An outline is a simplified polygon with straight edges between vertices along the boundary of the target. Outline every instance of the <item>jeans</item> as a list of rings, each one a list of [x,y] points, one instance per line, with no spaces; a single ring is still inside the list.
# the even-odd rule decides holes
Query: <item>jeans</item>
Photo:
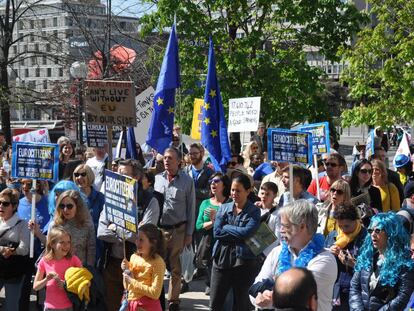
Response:
[[[255,260],[250,260],[245,262],[243,265],[228,269],[219,269],[213,262],[210,292],[210,311],[217,311],[222,310],[228,293],[231,288],[233,289],[234,301],[233,311],[247,311],[255,309],[250,303],[248,291],[254,280],[258,272],[258,266]]]
[[[23,282],[23,276],[20,276],[22,277],[12,279],[10,280],[0,279],[0,291],[4,286],[5,290],[5,303],[2,310],[7,311],[13,311],[18,310],[19,302],[21,294],[21,290]]]

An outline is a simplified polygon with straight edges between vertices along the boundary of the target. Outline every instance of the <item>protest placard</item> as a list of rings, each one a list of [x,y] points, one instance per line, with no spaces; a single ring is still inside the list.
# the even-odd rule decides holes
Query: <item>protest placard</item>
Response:
[[[136,111],[137,121],[137,125],[134,129],[134,132],[136,141],[142,144],[145,142],[153,111],[153,99],[155,91],[151,85],[144,91],[138,95],[135,99]]]
[[[300,164],[312,164],[312,134],[306,132],[281,129],[274,129],[270,128],[268,131],[268,156],[270,160],[282,162],[286,162]]]
[[[119,126],[132,127],[137,125],[135,105],[135,99],[133,83],[130,81],[114,81],[92,80],[85,80],[85,92],[84,99],[86,106],[86,124],[98,124],[110,126]]]
[[[330,143],[329,126],[329,122],[322,122],[320,123],[309,124],[303,125],[298,127],[298,130],[312,133],[312,148],[313,146],[312,154],[324,154],[330,152]]]
[[[374,153],[375,146],[374,145],[374,130],[372,130],[368,133],[367,142],[366,140],[365,154],[365,158],[369,160]]]
[[[119,174],[113,172],[109,170],[105,170],[105,198],[106,214],[107,220],[111,223],[113,223],[119,227],[134,233],[137,233],[137,227],[138,223],[137,214],[137,203],[138,183],[135,179]]]
[[[91,124],[87,124],[86,127],[87,143],[88,147],[91,147],[96,148],[94,147],[102,148],[107,142],[107,130],[106,126],[102,125]]]
[[[228,132],[235,132],[256,131],[258,127],[259,120],[260,114],[260,105],[261,97],[250,97],[246,98],[229,99],[229,111]]]
[[[191,138],[193,139],[200,140],[201,138],[201,130],[202,114],[202,110],[201,112],[204,103],[204,99],[195,98],[194,102],[194,106],[192,123],[191,134]]]
[[[40,130],[35,130],[22,134],[14,136],[13,137],[13,141],[20,142],[33,142],[46,143],[50,143],[50,139],[48,129],[38,129]]]
[[[49,180],[54,182],[58,182],[59,146],[56,144],[21,142],[12,142],[12,169],[11,173],[13,178],[24,178],[44,180]]]

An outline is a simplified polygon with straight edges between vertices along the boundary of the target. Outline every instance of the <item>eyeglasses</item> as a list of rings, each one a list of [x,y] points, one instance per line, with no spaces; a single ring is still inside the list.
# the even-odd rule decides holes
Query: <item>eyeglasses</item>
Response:
[[[74,176],[76,177],[83,176],[81,177],[86,177],[87,176],[86,172],[82,172],[84,173],[74,173]]]
[[[68,204],[62,204],[64,203],[60,204],[59,205],[58,207],[63,210],[64,209],[66,208],[70,210],[74,207],[74,205],[70,203]]]
[[[222,181],[220,178],[213,178],[215,179],[210,179],[209,182],[212,183],[218,183]]]
[[[329,166],[333,167],[337,167],[339,165],[337,163],[331,162],[325,162],[324,164],[327,168]]]
[[[365,174],[372,174],[372,169],[360,169],[360,173]]]
[[[10,206],[11,202],[7,201],[0,201],[0,206],[2,206],[6,207]]]
[[[330,188],[330,192],[332,193],[336,193],[335,192],[339,195],[345,194],[344,193],[344,191],[340,189]]]
[[[228,162],[228,164],[226,165],[231,166],[236,166],[237,164],[237,162]]]
[[[375,233],[377,235],[384,231],[384,229],[380,228],[368,228],[367,231],[370,234]]]

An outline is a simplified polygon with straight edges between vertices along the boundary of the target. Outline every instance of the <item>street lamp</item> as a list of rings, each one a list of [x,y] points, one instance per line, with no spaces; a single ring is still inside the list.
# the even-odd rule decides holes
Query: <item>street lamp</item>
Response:
[[[83,124],[82,120],[83,104],[83,97],[82,93],[83,89],[83,81],[87,76],[88,70],[87,65],[83,62],[76,61],[71,65],[70,69],[70,73],[73,78],[77,80],[78,80],[78,101],[79,99],[78,106],[78,129],[79,143],[83,145]]]

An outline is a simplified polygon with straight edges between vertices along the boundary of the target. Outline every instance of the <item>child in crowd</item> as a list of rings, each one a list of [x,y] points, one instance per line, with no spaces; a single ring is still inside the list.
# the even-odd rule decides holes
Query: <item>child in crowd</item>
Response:
[[[60,226],[54,226],[49,232],[47,237],[46,250],[44,257],[39,261],[38,270],[35,277],[33,286],[34,290],[38,291],[46,286],[45,310],[72,310],[72,304],[63,288],[64,284],[64,276],[67,269],[71,267],[81,267],[82,265],[80,259],[72,254],[71,235]]]
[[[280,244],[279,229],[279,221],[277,205],[274,205],[274,200],[278,194],[278,188],[276,184],[272,182],[266,182],[261,185],[260,190],[258,196],[261,199],[254,204],[261,208],[261,222],[266,222],[271,231],[276,235],[278,239],[273,243],[266,248],[263,252],[266,257],[273,248]]]
[[[122,270],[124,270],[123,277],[124,286],[127,290],[128,307],[128,311],[143,310],[161,311],[160,296],[162,290],[164,274],[166,267],[165,263],[163,259],[165,248],[165,241],[162,231],[152,224],[145,224],[139,228],[138,237],[136,243],[137,249],[136,253],[132,254],[130,261],[124,259],[121,265]]]

